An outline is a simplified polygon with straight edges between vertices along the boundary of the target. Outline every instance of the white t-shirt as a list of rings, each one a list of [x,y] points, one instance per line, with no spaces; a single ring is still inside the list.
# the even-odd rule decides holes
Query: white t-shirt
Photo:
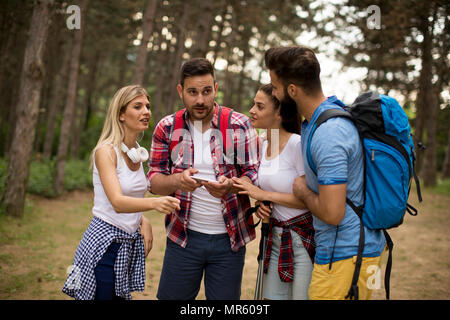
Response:
[[[133,234],[138,228],[141,222],[142,212],[132,213],[117,213],[114,209],[105,192],[99,176],[98,171],[94,161],[93,174],[94,196],[94,206],[92,211],[94,216],[131,234]],[[141,162],[139,169],[135,171],[130,170],[123,157],[119,156],[119,151],[116,146],[114,148],[117,158],[117,168],[116,170],[120,185],[123,195],[138,198],[143,198],[147,190],[147,179]]]
[[[221,199],[212,196],[203,185],[192,192],[192,198],[188,225],[187,228],[198,232],[208,234],[218,234],[227,233],[222,213],[223,207]],[[192,135],[194,147],[194,166],[192,167],[200,171],[195,176],[211,180],[216,180],[211,154],[210,144],[211,132],[211,128],[203,133],[195,128],[193,124],[189,122],[191,135]]]
[[[268,139],[263,142],[262,154],[260,166],[258,172],[258,184],[261,189],[268,191],[283,193],[293,193],[292,188],[295,178],[304,175],[304,165],[301,146],[301,136],[297,134],[292,134],[282,151],[276,158],[269,160],[266,158],[266,154],[268,146]],[[274,203],[274,207],[272,211],[272,217],[273,217],[280,221],[286,221],[308,211],[307,209],[296,209],[287,207]]]

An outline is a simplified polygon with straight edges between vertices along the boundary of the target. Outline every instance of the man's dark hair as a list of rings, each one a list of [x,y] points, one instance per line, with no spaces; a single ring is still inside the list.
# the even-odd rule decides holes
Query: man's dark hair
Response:
[[[187,61],[182,65],[181,69],[180,82],[181,86],[184,86],[184,82],[185,78],[195,76],[200,76],[210,74],[214,77],[214,69],[210,61],[204,58],[194,58]]]
[[[321,91],[320,72],[320,65],[313,50],[306,47],[298,46],[294,46],[292,47],[278,47],[267,50],[265,54],[265,62],[266,66],[269,70],[273,71],[283,84],[285,88],[292,83],[302,88],[306,94],[313,95],[320,91]]]
[[[287,103],[283,104],[272,94],[273,86],[270,84],[266,84],[261,86],[258,90],[262,91],[268,96],[269,96],[274,104],[274,109],[279,110],[282,121],[281,125],[286,131],[291,133],[300,134],[300,127],[301,119],[296,106],[295,101],[291,100],[288,100],[291,104]]]

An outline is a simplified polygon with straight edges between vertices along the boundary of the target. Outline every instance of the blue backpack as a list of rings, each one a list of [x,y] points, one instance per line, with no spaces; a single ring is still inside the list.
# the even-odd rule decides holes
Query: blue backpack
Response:
[[[347,198],[346,202],[355,212],[361,220],[359,241],[357,258],[351,287],[347,297],[358,299],[358,289],[357,284],[361,265],[365,239],[363,226],[375,230],[383,230],[389,251],[389,255],[385,275],[385,282],[386,298],[389,299],[389,281],[392,262],[392,255],[393,243],[386,230],[401,225],[406,211],[413,215],[417,215],[417,210],[408,203],[412,177],[415,180],[419,202],[422,201],[419,181],[415,172],[415,151],[408,118],[405,112],[394,98],[369,91],[358,96],[352,105],[348,107],[341,105],[335,109],[330,109],[322,112],[316,121],[308,138],[307,151],[307,161],[313,172],[317,174],[316,168],[312,160],[310,149],[311,138],[319,126],[327,120],[334,117],[344,117],[352,120],[359,133],[364,156],[364,200],[361,206],[355,206],[351,200]]]

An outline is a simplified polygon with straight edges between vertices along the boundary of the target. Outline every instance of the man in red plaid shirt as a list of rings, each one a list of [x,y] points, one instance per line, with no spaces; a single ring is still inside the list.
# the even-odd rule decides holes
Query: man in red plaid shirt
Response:
[[[157,295],[158,299],[196,299],[204,273],[205,293],[207,299],[240,299],[242,274],[245,257],[245,245],[256,237],[252,226],[252,218],[246,220],[245,211],[250,207],[249,198],[237,195],[238,190],[233,187],[232,177],[240,177],[254,183],[257,177],[258,153],[257,133],[251,126],[247,116],[220,106],[215,102],[218,86],[214,78],[214,68],[208,60],[201,58],[188,60],[182,67],[180,81],[177,89],[185,107],[182,111],[165,117],[157,124],[153,136],[149,166],[150,192],[160,195],[173,195],[181,201],[181,209],[166,216],[165,223],[168,237],[159,287]],[[223,123],[224,113],[227,117],[228,129],[231,138],[223,137],[219,128]],[[236,152],[230,158],[223,146],[223,139],[229,139]]]

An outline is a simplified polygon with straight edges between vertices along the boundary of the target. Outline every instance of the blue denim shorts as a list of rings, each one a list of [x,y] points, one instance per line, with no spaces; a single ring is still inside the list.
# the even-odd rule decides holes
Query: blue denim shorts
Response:
[[[308,290],[311,279],[313,264],[307,251],[304,247],[301,238],[296,232],[291,230],[292,244],[293,252],[294,256],[293,260],[294,278],[293,282],[281,282],[278,272],[278,264],[280,249],[282,228],[278,227],[273,227],[272,234],[272,247],[268,270],[267,274],[264,274],[263,285],[263,297],[272,300],[308,300]]]
[[[246,248],[242,247],[236,252],[232,251],[228,234],[221,234],[215,235],[205,234],[188,229],[188,241],[185,249],[168,238],[167,237],[166,247],[159,286],[157,294],[157,298],[161,300],[194,300],[198,294],[203,276],[204,274],[204,283],[206,300],[233,300],[240,299],[241,291],[242,274],[245,261],[245,256]]]

